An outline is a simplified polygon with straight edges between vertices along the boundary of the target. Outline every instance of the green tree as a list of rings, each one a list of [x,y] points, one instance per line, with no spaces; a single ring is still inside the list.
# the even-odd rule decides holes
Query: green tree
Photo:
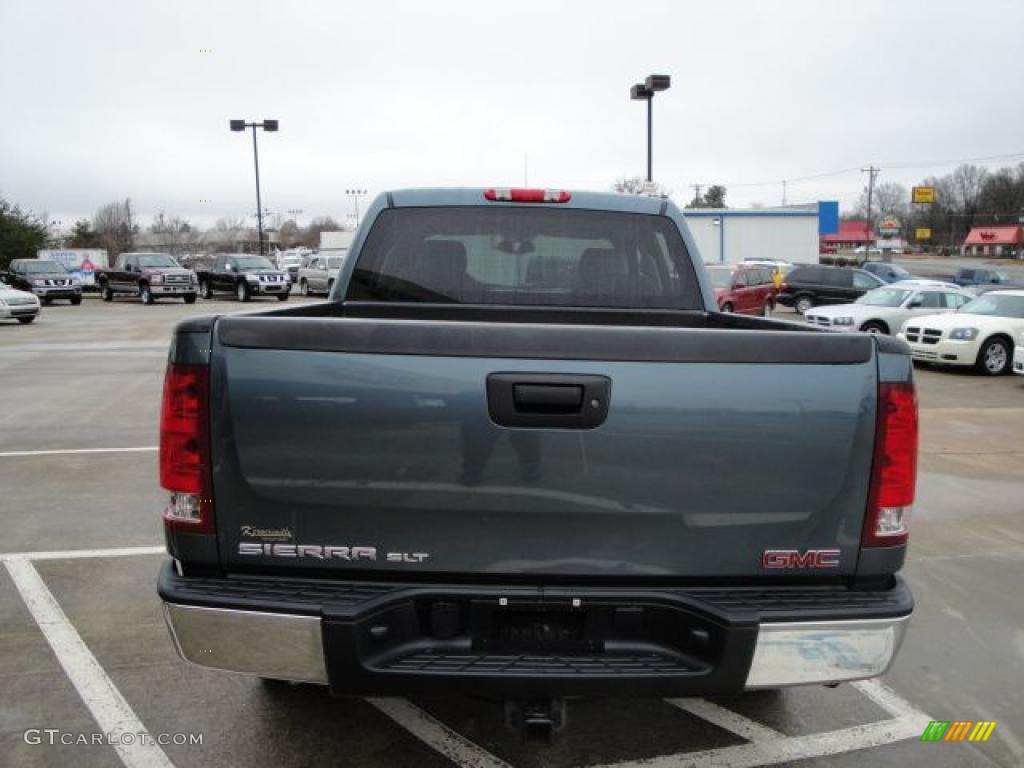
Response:
[[[35,258],[37,250],[44,247],[47,237],[47,230],[43,219],[30,212],[25,212],[17,205],[0,198],[0,270],[6,270],[12,259],[27,258]]]
[[[102,247],[100,236],[92,228],[89,219],[80,219],[73,225],[71,236],[66,243],[69,248],[98,248]]]
[[[721,185],[710,185],[703,195],[695,195],[694,199],[685,206],[690,209],[707,208],[727,208],[725,201],[727,189]]]
[[[727,191],[725,187],[720,185],[713,185],[708,188],[704,195],[704,207],[709,208],[726,208],[725,197]]]

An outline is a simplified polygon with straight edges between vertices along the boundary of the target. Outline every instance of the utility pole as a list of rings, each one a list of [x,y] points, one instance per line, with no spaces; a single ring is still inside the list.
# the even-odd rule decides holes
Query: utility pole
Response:
[[[861,172],[869,172],[868,193],[866,219],[866,236],[871,230],[871,218],[872,212],[873,190],[875,179],[880,171],[880,169],[870,165],[868,168],[862,168]],[[865,244],[865,257],[867,257],[870,248],[870,244]]]
[[[785,207],[787,203],[787,181],[783,179],[781,183],[782,185],[782,206]]]
[[[694,201],[694,207],[700,207],[700,196],[702,185],[700,184],[695,184],[690,186],[692,186],[695,192]]]
[[[133,240],[133,228],[131,202],[131,198],[126,198],[125,203],[125,208],[127,224],[127,230],[124,243],[124,251],[131,251],[134,245]]]

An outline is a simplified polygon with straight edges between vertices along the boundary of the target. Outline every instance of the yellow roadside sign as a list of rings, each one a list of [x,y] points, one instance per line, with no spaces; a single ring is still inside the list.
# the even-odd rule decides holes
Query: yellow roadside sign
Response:
[[[936,191],[935,187],[916,186],[912,188],[912,202],[918,204],[930,204],[936,202]]]
[[[916,228],[915,233],[915,238],[920,241],[923,240],[930,240],[931,236],[931,228]]]

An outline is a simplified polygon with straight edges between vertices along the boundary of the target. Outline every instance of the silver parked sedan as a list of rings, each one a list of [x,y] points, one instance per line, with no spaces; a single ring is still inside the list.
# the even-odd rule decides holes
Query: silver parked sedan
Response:
[[[937,281],[919,280],[905,280],[871,290],[851,304],[817,307],[805,313],[805,320],[811,324],[843,331],[857,331],[894,335],[900,331],[907,320],[917,315],[929,315],[955,311],[972,299],[973,295],[956,285]]]
[[[24,324],[32,323],[40,313],[40,299],[32,293],[15,289],[5,284],[0,281],[0,319],[15,319]]]

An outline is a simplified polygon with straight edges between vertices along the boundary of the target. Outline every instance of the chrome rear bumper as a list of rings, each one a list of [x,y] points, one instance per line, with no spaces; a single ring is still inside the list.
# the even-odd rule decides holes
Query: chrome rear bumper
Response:
[[[901,645],[911,615],[896,618],[826,622],[761,623],[754,654],[745,689],[775,688],[794,685],[834,683],[880,676],[888,670]]]
[[[165,619],[178,653],[185,660],[201,666],[264,677],[326,684],[327,678],[321,631],[321,620],[317,617],[177,605],[165,602],[163,606]]]
[[[164,616],[177,650],[182,659],[201,666],[257,676],[324,684],[328,683],[321,618],[312,616],[191,606],[164,602]],[[789,686],[836,683],[879,676],[887,671],[900,647],[910,615],[892,618],[825,622],[803,622],[761,623],[745,685],[748,690]]]

